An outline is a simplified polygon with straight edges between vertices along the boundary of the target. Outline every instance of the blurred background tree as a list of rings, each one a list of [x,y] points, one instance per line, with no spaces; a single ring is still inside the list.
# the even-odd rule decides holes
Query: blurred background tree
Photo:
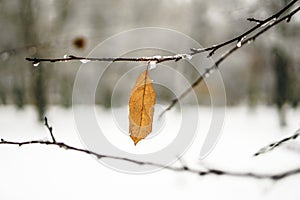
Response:
[[[237,35],[253,25],[245,19],[251,16],[260,19],[267,17],[285,5],[287,1],[276,1],[272,0],[262,1],[255,0],[251,1],[233,0],[225,4],[222,0],[203,1],[193,0],[176,0],[171,2],[166,0],[144,1],[136,1],[132,0],[124,1],[101,1],[95,0],[81,1],[63,0],[57,1],[27,0],[22,1],[14,0],[0,0],[0,24],[1,28],[0,37],[0,103],[4,105],[12,104],[21,109],[26,105],[33,105],[37,108],[38,118],[42,119],[49,104],[70,107],[72,103],[72,90],[77,70],[81,66],[79,62],[58,63],[54,64],[40,63],[38,68],[32,67],[30,63],[24,60],[25,57],[60,57],[71,54],[85,56],[99,43],[109,37],[122,31],[134,28],[154,26],[177,30],[190,36],[204,46],[209,46],[224,41]],[[233,106],[247,103],[251,109],[259,105],[270,105],[278,108],[280,115],[280,124],[285,125],[284,110],[290,107],[296,108],[299,104],[300,94],[299,66],[300,60],[299,33],[300,23],[299,16],[295,15],[291,24],[283,24],[272,30],[256,42],[238,52],[224,63],[220,70],[222,74],[226,88],[228,105]],[[111,95],[115,81],[121,74],[120,68],[112,67],[109,71],[109,76],[105,77],[96,96],[96,102],[106,107],[111,107]],[[205,86],[197,89],[200,103],[204,105],[210,105],[210,97]],[[166,103],[170,101],[171,97],[167,95],[162,95]],[[180,69],[184,70],[187,63],[182,62]],[[190,79],[194,78],[191,72]],[[222,51],[216,53],[217,57]],[[122,94],[119,95],[122,100]]]

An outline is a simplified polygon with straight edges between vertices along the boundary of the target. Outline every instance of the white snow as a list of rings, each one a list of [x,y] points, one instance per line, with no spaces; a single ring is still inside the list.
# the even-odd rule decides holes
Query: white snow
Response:
[[[0,199],[4,200],[25,199],[23,200],[50,199],[144,199],[226,199],[284,199],[295,200],[300,198],[300,175],[290,177],[275,183],[268,180],[257,180],[249,178],[237,178],[226,176],[206,176],[202,177],[183,172],[175,172],[164,170],[149,174],[133,175],[117,172],[99,164],[93,157],[81,153],[49,146],[35,145],[21,147],[0,145],[1,172],[0,191]],[[283,129],[279,127],[276,109],[264,107],[259,107],[252,111],[245,107],[241,106],[227,109],[226,118],[222,136],[213,152],[205,159],[201,161],[197,160],[200,150],[200,145],[204,136],[199,134],[190,149],[183,157],[183,161],[193,167],[209,166],[226,170],[241,171],[250,171],[260,173],[272,173],[295,168],[300,166],[299,152],[290,150],[286,147],[299,145],[299,139],[260,157],[255,158],[251,155],[267,144],[286,136],[290,135],[299,128],[300,110],[289,110],[287,114],[288,126]],[[35,110],[31,107],[27,107],[21,112],[10,106],[0,107],[0,121],[1,125],[0,138],[18,141],[33,139],[42,139],[49,136],[47,131],[43,124],[36,123]],[[47,114],[49,122],[53,127],[53,131],[57,139],[78,147],[82,146],[75,127],[72,110],[67,110],[57,107],[51,107]],[[206,129],[209,124],[210,108],[200,107],[199,132]],[[110,120],[111,114],[110,110],[98,108],[97,113],[101,119],[107,118],[106,127],[111,126],[113,131],[117,126]],[[176,111],[170,111],[170,118],[175,119],[179,117]]]

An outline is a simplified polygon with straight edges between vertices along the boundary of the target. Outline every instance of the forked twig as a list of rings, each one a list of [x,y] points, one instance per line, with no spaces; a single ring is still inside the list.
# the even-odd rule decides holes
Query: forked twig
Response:
[[[92,61],[111,62],[145,62],[154,61],[158,63],[169,61],[177,61],[185,59],[191,59],[193,55],[205,52],[209,52],[208,56],[212,56],[216,51],[230,44],[235,43],[236,45],[227,51],[211,66],[206,69],[203,74],[199,75],[193,83],[184,91],[177,98],[173,99],[169,105],[160,115],[161,116],[167,111],[174,107],[175,105],[198,85],[207,77],[215,71],[224,60],[241,47],[245,45],[254,41],[258,37],[265,32],[276,25],[284,21],[288,22],[291,20],[292,16],[299,12],[300,8],[299,6],[294,10],[282,17],[281,16],[297,2],[300,0],[291,0],[287,5],[271,16],[263,20],[259,20],[254,18],[248,18],[248,22],[249,21],[258,23],[257,24],[243,33],[231,39],[226,41],[219,44],[213,45],[209,47],[199,49],[191,48],[191,52],[187,53],[178,54],[174,55],[160,56],[126,57],[107,57],[101,58],[83,57],[71,55],[67,56],[63,58],[26,58],[26,60],[32,62],[34,66],[38,66],[39,62],[59,62],[78,61],[82,61],[83,63]],[[261,29],[260,31],[257,30]],[[254,32],[258,31],[257,33]]]

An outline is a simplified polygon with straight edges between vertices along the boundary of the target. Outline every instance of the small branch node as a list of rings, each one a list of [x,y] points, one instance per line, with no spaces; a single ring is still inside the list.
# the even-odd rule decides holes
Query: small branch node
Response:
[[[253,18],[248,18],[246,19],[250,22],[256,22],[257,24],[261,24],[265,21],[257,19]]]
[[[198,174],[198,175],[203,176],[207,175],[207,172],[200,171]]]
[[[194,48],[190,48],[190,51],[193,53],[198,53],[198,49]]]

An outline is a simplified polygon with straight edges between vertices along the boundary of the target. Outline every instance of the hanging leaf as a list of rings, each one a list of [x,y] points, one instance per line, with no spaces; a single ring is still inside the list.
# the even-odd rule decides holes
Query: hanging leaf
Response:
[[[151,133],[152,129],[153,116],[154,112],[154,108],[156,97],[154,89],[152,84],[152,80],[150,79],[148,69],[138,77],[136,82],[131,92],[129,104],[129,128],[130,136],[133,141],[135,145],[141,140]]]

